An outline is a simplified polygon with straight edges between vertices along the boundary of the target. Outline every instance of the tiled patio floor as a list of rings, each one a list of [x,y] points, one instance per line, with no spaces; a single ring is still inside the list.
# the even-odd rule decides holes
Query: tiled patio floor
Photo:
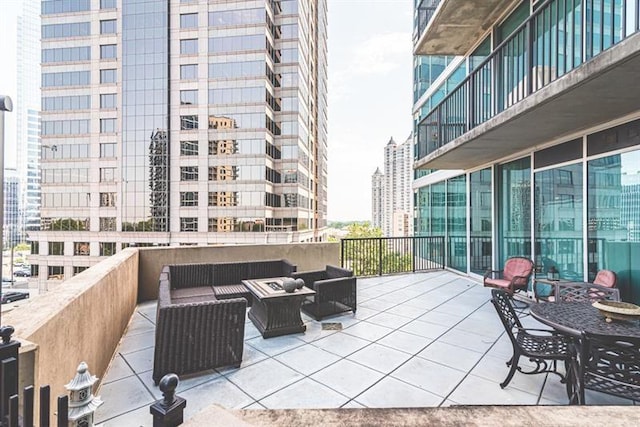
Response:
[[[556,375],[525,375],[517,373],[508,387],[503,390],[498,385],[508,373],[505,362],[511,355],[511,345],[489,299],[489,291],[476,282],[449,272],[434,272],[358,279],[358,313],[323,319],[324,322],[341,322],[343,329],[339,331],[323,330],[321,323],[303,315],[307,328],[306,333],[264,339],[247,318],[243,361],[240,369],[218,369],[180,379],[178,395],[187,399],[185,419],[214,403],[233,409],[433,407],[459,404],[486,405],[521,405],[568,404],[564,388]],[[106,402],[97,410],[96,421],[111,426],[151,426],[152,420],[148,405],[163,396],[151,379],[153,355],[156,301],[139,306],[120,345],[116,356],[97,393]],[[587,401],[594,404],[633,404],[602,394],[587,394]],[[524,326],[542,326],[530,317],[523,317]]]

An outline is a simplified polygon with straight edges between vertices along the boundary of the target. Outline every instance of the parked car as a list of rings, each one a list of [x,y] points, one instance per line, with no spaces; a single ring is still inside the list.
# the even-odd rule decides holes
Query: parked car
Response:
[[[3,292],[1,297],[0,300],[2,304],[10,303],[16,301],[29,298],[29,293],[25,292],[14,291],[10,291],[8,292]]]
[[[2,277],[2,284],[5,285],[10,285],[14,283],[15,281],[15,279],[8,277]]]
[[[22,269],[21,269],[14,272],[14,276],[19,277],[30,277],[31,275],[31,274],[30,270]]]

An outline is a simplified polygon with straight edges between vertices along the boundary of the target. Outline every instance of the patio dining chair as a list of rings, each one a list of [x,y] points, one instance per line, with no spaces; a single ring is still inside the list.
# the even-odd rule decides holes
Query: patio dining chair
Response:
[[[592,390],[640,402],[640,338],[634,337],[604,335],[584,332],[582,336],[582,345],[580,369],[580,404],[585,404],[585,390]]]
[[[484,274],[483,281],[484,286],[503,290],[512,296],[517,292],[523,291],[527,292],[529,281],[534,271],[534,264],[531,259],[523,257],[513,257],[506,260],[503,270],[489,270]],[[520,310],[529,307],[526,303],[516,307]]]
[[[512,304],[512,297],[505,291],[493,288],[491,301],[495,308],[504,326],[513,348],[513,355],[506,363],[510,369],[504,381],[500,385],[501,389],[507,387],[516,371],[529,375],[543,373],[553,373],[559,376],[562,383],[566,384],[567,394],[570,402],[575,401],[575,389],[573,380],[576,370],[576,355],[573,339],[567,336],[551,330],[524,328],[521,323]],[[527,372],[519,366],[519,360],[522,355],[532,361],[536,366]],[[568,378],[556,369],[558,360],[564,362],[565,372],[569,373]]]
[[[593,283],[581,282],[560,282],[555,285],[554,301],[559,302],[591,302],[599,300],[603,300],[620,301],[620,294],[619,289],[601,286]]]

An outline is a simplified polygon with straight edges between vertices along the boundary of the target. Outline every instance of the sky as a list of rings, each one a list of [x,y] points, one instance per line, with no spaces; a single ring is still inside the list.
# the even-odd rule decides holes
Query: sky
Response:
[[[412,105],[412,0],[328,0],[328,146],[328,220],[371,220],[371,177],[377,167],[383,168],[384,147],[392,136],[397,143],[405,142],[412,129],[411,109]],[[0,25],[4,32],[0,40],[0,58],[9,58],[0,68],[0,94],[10,95],[16,104],[16,17],[20,12],[22,0],[1,0]],[[5,167],[15,167],[15,114],[6,114]]]
[[[397,143],[405,142],[412,130],[412,0],[328,0],[328,60],[329,64],[328,107],[328,142],[329,146],[328,185],[328,220],[371,220],[371,177],[378,166],[383,171],[384,148],[392,136]]]

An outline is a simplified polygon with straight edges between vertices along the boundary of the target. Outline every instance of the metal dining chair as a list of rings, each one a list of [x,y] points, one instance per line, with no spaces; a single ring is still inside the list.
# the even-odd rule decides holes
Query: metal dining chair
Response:
[[[567,394],[571,403],[575,400],[575,390],[572,372],[576,372],[576,355],[574,343],[572,338],[551,330],[524,328],[521,323],[512,304],[512,299],[506,291],[493,288],[491,301],[495,308],[511,341],[513,349],[513,355],[506,363],[510,368],[506,378],[499,386],[504,389],[511,381],[516,371],[526,374],[553,373],[560,377],[562,383],[566,383]],[[519,360],[522,355],[537,365],[531,371],[524,371],[519,365]],[[565,372],[569,373],[568,378],[557,370],[557,361],[563,361],[565,365]]]
[[[582,343],[579,385],[579,404],[585,404],[585,390],[592,390],[640,402],[640,338],[610,335],[605,335],[583,332]]]
[[[593,283],[579,282],[560,282],[555,285],[554,301],[559,302],[590,302],[602,300],[620,301],[620,294],[619,289],[602,286]]]

